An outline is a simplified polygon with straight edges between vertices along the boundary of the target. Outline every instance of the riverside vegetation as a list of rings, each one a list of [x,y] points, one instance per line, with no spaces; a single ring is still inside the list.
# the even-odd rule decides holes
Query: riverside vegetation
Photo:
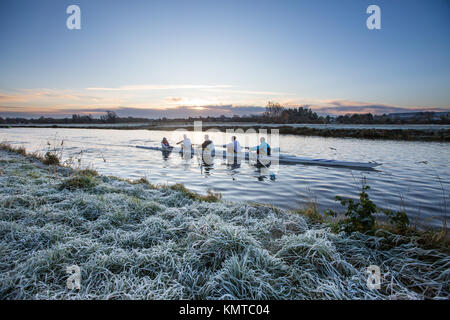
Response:
[[[372,128],[374,129],[360,128],[351,129],[343,128],[317,128],[285,126],[272,127],[261,124],[243,127],[241,126],[230,125],[225,128],[214,126],[209,126],[205,122],[201,128],[205,131],[213,129],[217,131],[224,132],[227,130],[233,130],[237,132],[242,131],[253,130],[257,132],[260,130],[265,130],[269,132],[274,129],[278,129],[280,134],[284,134],[306,136],[335,137],[363,139],[378,140],[392,140],[415,141],[429,141],[450,142],[450,129],[430,130],[408,129],[386,129]],[[181,127],[157,126],[149,126],[147,130],[164,130],[171,131],[179,129]],[[182,129],[188,131],[194,131],[195,127],[193,126],[183,126]],[[131,126],[125,129],[132,129]]]
[[[392,223],[385,225],[377,222],[373,215],[380,210],[369,199],[367,186],[362,189],[359,201],[338,198],[347,210],[342,218],[335,212],[328,211],[328,218],[313,209],[292,212],[264,205],[224,202],[218,194],[198,195],[179,184],[171,186],[154,186],[146,179],[131,181],[99,175],[92,169],[73,168],[53,162],[45,164],[46,157],[26,154],[25,149],[2,145],[0,167],[0,299],[381,299],[450,299],[450,257],[446,237],[439,233],[423,233],[411,229],[404,213],[385,212]],[[66,288],[66,266],[77,265],[81,268],[81,289],[72,291]],[[381,289],[370,289],[367,285],[367,268],[371,264],[381,268]]]

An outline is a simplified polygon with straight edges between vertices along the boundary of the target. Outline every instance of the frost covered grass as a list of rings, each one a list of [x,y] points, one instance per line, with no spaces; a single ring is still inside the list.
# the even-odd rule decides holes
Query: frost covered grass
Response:
[[[414,236],[406,237],[379,230],[374,235],[334,233],[325,225],[311,220],[307,217],[267,206],[225,202],[197,195],[179,185],[172,187],[154,187],[145,178],[132,183],[118,178],[101,176],[89,171],[76,171],[61,167],[57,170],[16,154],[0,150],[0,299],[397,299],[450,298],[450,257],[447,251],[423,248]],[[81,289],[72,291],[66,288],[66,266],[77,265],[81,268]],[[381,290],[370,289],[367,285],[367,269],[368,265],[378,265],[382,271]]]

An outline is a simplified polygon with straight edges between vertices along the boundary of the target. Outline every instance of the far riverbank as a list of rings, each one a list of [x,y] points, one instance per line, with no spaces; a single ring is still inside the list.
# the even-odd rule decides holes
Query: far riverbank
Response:
[[[269,132],[274,129],[278,129],[280,134],[342,138],[350,138],[380,140],[421,141],[427,141],[450,142],[450,130],[449,126],[431,125],[374,125],[373,127],[366,125],[347,125],[333,124],[329,125],[301,124],[291,124],[287,125],[275,124],[230,123],[212,123],[204,122],[202,128],[203,131],[214,129],[223,132],[227,130],[241,130],[245,131],[252,130],[266,130]],[[157,125],[145,123],[127,123],[93,124],[53,124],[31,125],[2,125],[0,128],[5,129],[13,127],[42,128],[66,128],[89,129],[101,129],[134,130],[138,129],[171,131],[181,129],[188,131],[194,131],[194,126],[192,122],[172,123],[171,122],[165,123],[163,122]]]

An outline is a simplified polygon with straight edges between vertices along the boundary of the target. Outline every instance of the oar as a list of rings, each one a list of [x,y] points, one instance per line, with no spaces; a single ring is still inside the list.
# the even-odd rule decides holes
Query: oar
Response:
[[[195,149],[196,156],[198,164],[199,165],[201,170],[201,174],[203,174],[203,160],[201,154],[200,156],[200,151],[199,149]]]
[[[273,181],[276,177],[275,174],[266,166],[260,161],[258,161],[261,165],[265,167],[269,172],[270,177]],[[245,147],[246,149],[250,149],[249,147]],[[249,156],[249,161],[250,159],[250,154]]]
[[[280,151],[280,147],[274,147],[276,148],[271,148],[272,151]],[[250,147],[244,147],[244,149],[250,149]]]
[[[260,160],[259,163],[263,165],[268,171],[269,170],[269,174],[271,179],[274,180],[276,177],[274,173],[269,169],[268,169],[268,167],[264,165]]]

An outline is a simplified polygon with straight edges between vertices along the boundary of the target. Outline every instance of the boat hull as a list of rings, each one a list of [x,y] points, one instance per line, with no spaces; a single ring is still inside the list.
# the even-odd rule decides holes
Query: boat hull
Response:
[[[319,159],[300,157],[284,154],[278,154],[264,157],[265,162],[284,164],[298,164],[313,165],[337,167],[343,167],[370,170],[380,165],[379,163],[369,162],[358,162],[344,161],[325,159]],[[251,159],[256,161],[257,157],[256,153],[243,152],[240,154],[227,154],[226,150],[219,150],[215,149],[215,156],[217,157],[228,158],[232,160],[247,160]],[[136,148],[159,151],[181,153],[183,149],[175,147],[171,150],[166,150],[160,147],[142,146],[136,146]]]

